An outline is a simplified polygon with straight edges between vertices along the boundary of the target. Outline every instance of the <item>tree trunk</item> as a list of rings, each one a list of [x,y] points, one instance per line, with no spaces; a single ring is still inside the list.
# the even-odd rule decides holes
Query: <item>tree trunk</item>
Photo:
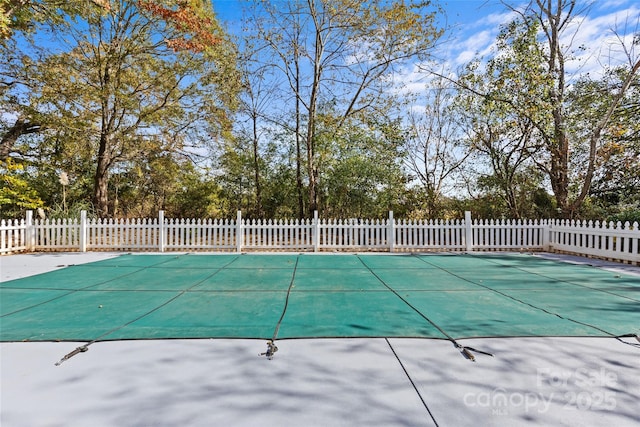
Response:
[[[299,53],[296,44],[295,59],[295,70],[296,74],[295,78],[296,92],[295,110],[296,122],[295,128],[296,150],[296,185],[298,201],[298,219],[304,219],[304,204],[303,193],[302,170],[301,136],[301,132],[300,83],[301,76],[300,72]]]
[[[315,162],[315,141],[316,137],[315,132],[315,126],[317,111],[317,106],[320,87],[323,71],[321,63],[324,55],[324,41],[322,37],[322,27],[319,21],[315,9],[311,9],[311,14],[314,22],[315,30],[315,52],[313,60],[314,67],[310,98],[308,106],[308,118],[306,142],[307,150],[307,167],[309,178],[309,186],[308,190],[309,200],[309,215],[311,216],[318,209],[317,200],[317,183],[318,171]]]
[[[550,181],[560,215],[563,218],[571,218],[572,214],[572,210],[569,205],[569,192],[568,169],[568,153],[569,149],[567,136],[563,132],[557,133],[552,144],[554,145],[550,151],[551,155],[551,168],[549,172]]]
[[[254,170],[254,174],[256,197],[256,216],[262,219],[263,215],[262,196],[262,192],[260,178],[259,153],[258,150],[258,132],[257,123],[258,117],[254,113],[253,120],[253,150]]]
[[[307,138],[306,144],[307,148],[307,168],[309,180],[308,191],[308,202],[309,216],[313,215],[313,212],[317,210],[317,183],[316,181],[318,173],[314,160],[315,154],[313,139],[316,138],[312,129],[313,125],[309,122],[308,127]]]
[[[100,139],[100,143],[94,180],[94,207],[99,218],[100,217],[109,217],[108,206],[108,191],[109,169],[110,160],[107,153],[107,136],[103,134]]]

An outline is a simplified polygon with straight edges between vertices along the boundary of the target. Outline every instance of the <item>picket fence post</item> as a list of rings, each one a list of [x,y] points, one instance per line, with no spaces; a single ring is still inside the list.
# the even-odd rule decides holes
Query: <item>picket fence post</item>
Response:
[[[393,211],[389,211],[388,226],[388,228],[387,232],[388,234],[387,238],[389,245],[389,252],[394,252],[395,248],[395,225],[394,220]]]
[[[159,210],[158,215],[158,239],[159,249],[160,253],[165,251],[166,239],[165,225],[164,210]]]
[[[25,227],[26,225],[25,232],[25,241],[26,239],[25,246],[27,251],[33,251],[35,244],[35,231],[33,221],[33,210],[27,210],[26,212]]]
[[[243,240],[242,214],[240,210],[237,211],[236,228],[236,250],[239,254],[240,253],[242,252]]]
[[[79,248],[80,252],[87,252],[87,210],[81,210],[80,215],[80,219],[79,242]]]
[[[551,235],[553,222],[550,218],[545,220],[540,221],[544,221],[544,225],[542,229],[542,243],[543,251],[550,251],[551,249]]]
[[[464,215],[465,217],[465,237],[466,251],[470,253],[473,249],[473,243],[472,220],[470,211],[465,211]]]
[[[312,237],[312,241],[314,252],[318,252],[319,250],[320,237],[319,228],[319,220],[318,211],[316,210],[314,211],[313,228]]]

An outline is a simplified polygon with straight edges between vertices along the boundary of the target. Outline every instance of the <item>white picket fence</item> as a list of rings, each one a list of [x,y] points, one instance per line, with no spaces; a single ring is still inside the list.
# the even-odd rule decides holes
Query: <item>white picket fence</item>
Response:
[[[238,212],[236,219],[167,219],[162,211],[157,218],[133,219],[89,219],[84,211],[79,219],[46,220],[34,219],[31,211],[23,220],[0,220],[0,254],[33,251],[236,251],[380,251],[397,252],[432,251],[499,251],[504,250],[559,251],[630,262],[640,264],[640,231],[637,223],[607,223],[558,220],[471,220],[471,213],[466,211],[464,220],[394,220],[392,211],[385,220],[351,219],[345,220],[319,219],[317,213],[311,220],[247,220]]]

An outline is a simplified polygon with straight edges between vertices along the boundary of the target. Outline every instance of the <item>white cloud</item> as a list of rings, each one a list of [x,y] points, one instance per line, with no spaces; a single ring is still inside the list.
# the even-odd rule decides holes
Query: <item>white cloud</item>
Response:
[[[516,12],[509,11],[507,12],[497,13],[493,13],[486,16],[482,18],[477,21],[479,25],[490,26],[496,27],[496,28],[515,19],[517,16]]]
[[[460,46],[452,52],[459,52],[454,56],[450,56],[449,60],[454,68],[468,63],[476,57],[479,56],[481,57],[489,53],[493,45],[497,33],[489,30],[485,30],[472,34],[459,43],[456,43],[456,46]]]
[[[393,92],[397,94],[404,95],[419,93],[423,91],[426,85],[425,80],[427,77],[425,73],[421,71],[418,64],[413,65],[402,69],[394,75],[390,85]]]
[[[632,50],[625,52],[623,45],[628,49],[633,49],[633,41],[634,33],[640,29],[640,9],[636,5],[631,7],[593,17],[587,16],[577,17],[568,28],[562,40],[567,56],[571,55],[575,58],[567,62],[567,72],[574,75],[579,75],[587,72],[597,76],[603,71],[604,67],[613,67],[623,65],[628,63],[627,53],[634,55]]]

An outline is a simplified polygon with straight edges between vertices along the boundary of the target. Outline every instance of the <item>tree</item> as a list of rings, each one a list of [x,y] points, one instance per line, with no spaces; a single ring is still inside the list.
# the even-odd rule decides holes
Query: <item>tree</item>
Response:
[[[534,153],[543,149],[535,135],[536,129],[534,124],[513,110],[510,104],[495,101],[489,98],[476,96],[477,93],[495,92],[501,84],[472,72],[463,76],[464,86],[471,89],[460,91],[456,100],[457,105],[465,119],[464,125],[467,129],[466,143],[478,162],[476,174],[478,187],[484,191],[497,192],[493,196],[502,201],[503,210],[500,214],[506,214],[512,218],[520,218],[531,213],[531,195],[540,184],[538,177],[540,173],[534,169]],[[518,94],[514,93],[513,103],[530,102],[530,100],[517,99]],[[506,94],[512,89],[508,84],[499,89]],[[491,72],[496,64],[490,63],[487,69]]]
[[[253,162],[252,141],[248,139],[237,138],[233,143],[225,147],[223,152],[217,158],[216,166],[221,172],[216,181],[222,188],[221,195],[225,206],[224,210],[228,215],[232,215],[239,210],[245,212],[245,216],[257,216],[255,209],[257,205],[256,200],[257,194],[252,187],[252,177],[249,172],[254,168]]]
[[[317,145],[319,140],[336,136],[351,117],[363,114],[386,115],[393,95],[388,84],[397,68],[411,61],[428,57],[441,33],[435,26],[435,15],[429,2],[414,3],[374,1],[365,3],[354,0],[309,0],[305,2],[291,2],[283,3],[255,2],[268,18],[256,22],[256,36],[264,42],[264,49],[257,50],[265,62],[276,68],[285,78],[287,90],[291,95],[288,100],[295,125],[294,136],[297,146],[297,161],[299,169],[304,157],[307,185],[308,214],[318,208],[318,182],[320,174]],[[327,135],[319,135],[320,106],[331,104],[337,118],[330,128],[322,126]],[[297,171],[298,189],[302,186],[302,173]]]
[[[251,39],[245,39],[240,61],[243,75],[243,84],[244,90],[241,94],[239,112],[236,122],[236,137],[225,147],[225,151],[246,152],[252,152],[252,160],[246,164],[246,171],[251,173],[253,180],[255,206],[250,209],[251,213],[260,218],[264,216],[263,199],[263,185],[265,178],[265,163],[262,158],[262,151],[271,134],[270,127],[275,122],[280,126],[284,126],[284,121],[278,119],[273,110],[273,105],[279,102],[277,87],[273,80],[272,68],[256,61],[254,55],[256,47]]]
[[[1,0],[0,5],[0,40],[7,39],[11,37],[15,31],[33,32],[39,24],[55,25],[64,23],[67,18],[75,19],[85,17],[91,14],[91,10],[97,7],[106,13],[112,11],[112,0],[75,0],[64,2],[56,0]],[[206,3],[202,1],[183,1],[161,0],[157,1],[139,0],[137,5],[142,9],[149,12],[162,20],[174,29],[180,29],[180,34],[166,41],[173,47],[182,50],[204,51],[220,41],[217,32],[210,30],[218,26],[217,21],[213,19],[207,9]],[[119,3],[113,2],[116,8]]]
[[[298,217],[295,171],[295,156],[290,139],[292,134],[261,127],[259,139],[265,141],[256,157],[254,150],[256,140],[251,136],[254,120],[249,118],[250,129],[241,130],[237,137],[226,143],[214,166],[218,172],[216,182],[221,188],[220,195],[226,215],[233,216],[237,210],[242,210],[245,217],[255,218]],[[259,169],[260,193],[256,189],[253,173]],[[260,203],[256,202],[259,193],[261,197]]]
[[[444,194],[448,185],[450,185],[454,174],[458,172],[468,158],[471,152],[464,144],[463,112],[455,102],[456,91],[448,87],[445,78],[436,78],[426,87],[426,97],[422,100],[425,104],[424,111],[420,113],[414,112],[410,113],[409,118],[411,132],[407,144],[408,153],[406,162],[409,170],[415,177],[424,193],[423,200],[423,214],[431,218],[437,217],[444,213]]]
[[[124,0],[116,2],[107,14],[102,9],[87,14],[86,27],[76,25],[68,30],[69,50],[54,54],[47,54],[35,61],[28,57],[22,57],[18,69],[29,69],[29,80],[25,83],[32,90],[25,105],[47,118],[47,140],[63,141],[64,151],[84,153],[95,162],[93,193],[93,202],[98,215],[105,216],[113,213],[109,198],[109,177],[112,170],[126,168],[136,157],[161,152],[175,152],[184,150],[191,144],[202,145],[204,140],[224,134],[230,130],[229,113],[235,106],[235,97],[239,88],[239,80],[235,65],[236,52],[219,27],[214,25],[215,17],[209,8],[210,30],[215,31],[215,44],[202,48],[195,45],[177,46],[165,41],[180,38],[183,32],[179,25],[159,19],[139,9],[136,2]]]
[[[614,119],[614,115],[640,70],[640,59],[631,46],[627,45],[619,38],[627,63],[619,67],[621,79],[606,80],[606,101],[600,110],[590,110],[592,120],[588,132],[576,133],[574,124],[586,111],[580,101],[569,96],[576,81],[567,71],[567,63],[573,59],[573,47],[567,41],[572,39],[579,27],[570,25],[579,15],[576,0],[534,0],[520,15],[518,19],[503,28],[497,41],[497,53],[488,61],[486,72],[472,73],[481,80],[483,73],[488,82],[484,91],[475,90],[462,79],[460,85],[492,103],[499,104],[507,108],[523,122],[532,124],[536,130],[530,136],[536,139],[538,148],[533,158],[538,166],[547,176],[558,206],[565,218],[576,216],[589,193],[600,157],[602,138]]]
[[[610,101],[605,109],[596,117],[591,130],[585,137],[589,152],[584,174],[579,177],[577,194],[571,199],[569,194],[571,185],[569,178],[570,158],[570,138],[567,108],[565,101],[570,82],[567,82],[565,73],[566,55],[562,41],[576,5],[576,0],[558,0],[555,4],[551,1],[536,0],[537,10],[535,15],[543,32],[547,49],[546,72],[550,79],[548,99],[551,105],[551,116],[553,125],[549,127],[538,124],[543,140],[549,151],[550,160],[546,169],[559,207],[566,216],[573,216],[579,209],[589,192],[596,167],[598,146],[601,142],[602,133],[609,124],[615,111],[640,70],[640,56],[633,56],[633,51],[627,51],[628,68],[620,84],[609,86],[608,97]]]
[[[0,161],[7,160],[18,140],[22,136],[40,132],[42,129],[42,125],[38,123],[29,122],[22,116],[18,116],[12,125],[8,127],[4,131],[1,139],[0,140]]]

